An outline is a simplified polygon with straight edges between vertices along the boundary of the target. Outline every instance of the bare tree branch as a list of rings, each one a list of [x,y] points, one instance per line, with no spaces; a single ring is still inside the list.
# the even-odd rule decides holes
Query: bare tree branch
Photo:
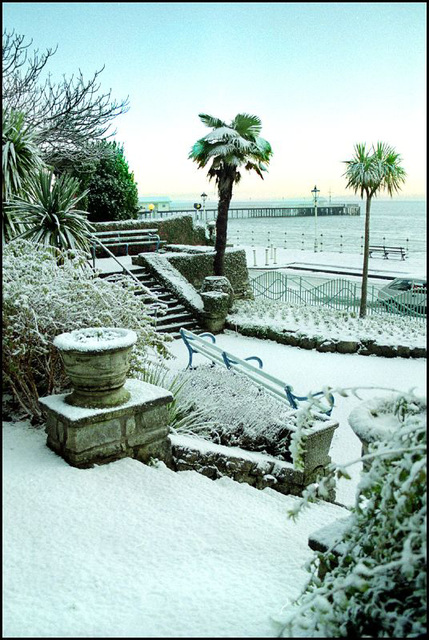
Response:
[[[111,91],[102,93],[99,77],[104,67],[94,73],[92,78],[85,80],[80,69],[77,76],[63,77],[60,82],[54,82],[50,74],[43,80],[41,76],[49,60],[56,52],[57,48],[48,50],[40,55],[37,49],[29,56],[29,51],[32,41],[25,43],[25,36],[13,32],[3,34],[3,107],[8,111],[12,110],[24,113],[28,124],[36,131],[40,149],[45,162],[59,168],[64,168],[71,162],[83,162],[93,159],[97,149],[88,143],[98,140],[106,139],[114,135],[115,131],[110,130],[112,121],[119,115],[128,111],[129,107],[128,98],[120,102],[111,99]]]

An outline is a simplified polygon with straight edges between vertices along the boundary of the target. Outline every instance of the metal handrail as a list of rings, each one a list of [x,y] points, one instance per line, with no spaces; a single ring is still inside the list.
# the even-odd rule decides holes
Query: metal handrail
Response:
[[[117,263],[121,268],[124,273],[132,278],[144,291],[147,295],[149,297],[156,302],[160,302],[158,296],[152,292],[125,266],[122,264],[120,262],[117,258],[98,238],[93,235],[90,236],[93,242],[91,247],[92,261],[93,262],[92,267],[96,271],[95,262],[95,243],[98,243]]]

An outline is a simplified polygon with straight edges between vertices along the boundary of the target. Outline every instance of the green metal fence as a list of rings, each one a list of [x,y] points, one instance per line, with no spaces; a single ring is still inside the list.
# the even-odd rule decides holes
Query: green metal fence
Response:
[[[283,273],[270,271],[262,274],[250,280],[251,287],[255,298],[260,297],[281,302],[317,306],[323,306],[338,310],[344,310],[358,312],[360,307],[360,295],[361,289],[360,284],[344,279],[333,279],[318,285],[301,276],[289,276]],[[418,306],[411,306],[406,293],[400,295],[393,300],[385,301],[379,299],[378,294],[379,288],[369,284],[367,295],[367,314],[393,314],[426,319],[426,301]]]

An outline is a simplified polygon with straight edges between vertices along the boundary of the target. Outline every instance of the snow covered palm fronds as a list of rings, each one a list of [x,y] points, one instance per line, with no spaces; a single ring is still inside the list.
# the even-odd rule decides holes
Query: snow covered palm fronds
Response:
[[[423,637],[426,633],[426,423],[425,412],[419,418],[412,408],[416,403],[404,396],[404,402],[410,406],[410,411],[402,411],[400,428],[396,429],[389,439],[370,445],[369,453],[365,458],[372,460],[371,468],[362,477],[358,490],[356,505],[341,543],[341,552],[337,559],[330,550],[317,554],[328,570],[322,581],[316,576],[317,561],[313,561],[313,573],[307,588],[288,613],[282,633],[283,637],[368,637]]]
[[[29,241],[14,241],[5,248],[3,263],[3,373],[6,386],[10,388],[25,414],[37,420],[41,417],[38,396],[58,392],[68,387],[58,352],[51,342],[58,334],[86,327],[121,327],[134,330],[138,337],[131,366],[135,376],[139,374],[143,358],[152,351],[166,354],[165,339],[155,332],[141,302],[133,293],[133,284],[124,279],[121,286],[95,277],[85,260],[85,256],[77,252],[63,252],[64,262],[60,267],[50,249],[36,246]]]

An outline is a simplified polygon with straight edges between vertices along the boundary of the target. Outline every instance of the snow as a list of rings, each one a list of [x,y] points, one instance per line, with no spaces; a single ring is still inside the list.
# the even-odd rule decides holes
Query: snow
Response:
[[[278,616],[284,604],[298,595],[308,576],[303,565],[313,555],[307,544],[309,533],[344,516],[344,509],[332,504],[311,505],[295,525],[285,514],[297,499],[268,489],[261,491],[225,478],[214,482],[195,472],[174,473],[162,465],[150,467],[128,458],[89,470],[73,469],[47,448],[43,431],[34,430],[24,423],[5,423],[4,428],[4,522],[4,603],[3,632],[5,637],[274,637],[276,632],[272,619]]]
[[[325,503],[311,504],[295,522],[287,518],[287,511],[297,504],[297,498],[268,489],[261,491],[225,477],[215,482],[193,471],[174,473],[162,464],[147,466],[129,458],[83,471],[72,467],[46,447],[46,434],[24,422],[3,424],[4,605],[3,634],[8,637],[277,637],[282,608],[299,595],[308,578],[304,565],[314,555],[308,546],[308,536],[329,524],[335,530],[348,511],[340,505]],[[262,358],[265,371],[291,384],[300,396],[324,387],[361,389],[344,397],[336,393],[332,420],[340,422],[332,440],[331,455],[335,463],[345,463],[360,457],[361,443],[348,424],[348,414],[364,400],[399,390],[426,394],[426,360],[323,353],[250,338],[228,331],[216,337],[216,345],[242,358],[254,355]],[[352,481],[340,480],[336,500],[345,505],[353,505],[361,464],[351,468]],[[182,340],[174,340],[170,347],[175,359],[165,362],[172,372],[185,369],[189,354]],[[195,365],[207,362],[202,356],[195,354]],[[412,266],[396,262],[395,271]],[[379,271],[387,266],[379,260]]]
[[[234,247],[245,249],[248,267],[251,271],[251,277],[254,269],[260,270],[271,269],[287,269],[287,274],[311,275],[312,271],[306,269],[324,271],[347,271],[355,277],[362,273],[363,256],[358,253],[316,252],[307,250],[276,248],[275,258],[270,246],[268,250],[268,265],[266,259],[267,255],[265,247],[241,245]],[[369,276],[373,275],[393,278],[404,275],[426,278],[426,252],[410,252],[405,260],[401,260],[393,258],[387,260],[375,255],[369,258]],[[327,277],[334,278],[336,274],[328,273]],[[253,263],[256,256],[256,265]]]
[[[172,395],[166,390],[154,385],[135,379],[127,379],[124,385],[125,389],[130,392],[130,399],[120,406],[125,410],[131,407],[141,405],[144,403],[159,404],[166,403],[172,400]],[[44,405],[49,408],[57,414],[71,421],[76,422],[92,417],[99,417],[103,415],[109,415],[112,411],[112,407],[100,408],[86,408],[68,404],[64,401],[68,393],[63,394],[51,395],[41,400]]]
[[[387,358],[354,354],[324,353],[279,344],[269,340],[262,340],[246,337],[232,331],[226,331],[216,337],[216,345],[240,358],[256,355],[262,359],[264,371],[292,385],[296,395],[307,395],[318,391],[326,385],[336,389],[349,389],[348,397],[343,397],[334,391],[335,403],[330,419],[340,424],[334,433],[330,451],[331,458],[338,464],[344,464],[360,457],[362,444],[349,425],[348,418],[350,412],[362,402],[374,396],[392,395],[392,391],[408,391],[412,389],[419,395],[426,395],[426,359]],[[352,481],[340,479],[337,489],[337,500],[348,506],[354,505],[355,492],[362,463],[358,463],[348,470],[352,476]],[[169,369],[178,371],[184,369],[188,362],[188,352],[182,340],[176,340],[169,345],[170,350],[176,358],[168,363]],[[208,360],[199,354],[193,354],[193,366],[205,365]],[[351,391],[357,387],[358,398]]]
[[[94,328],[79,329],[56,336],[53,342],[54,345],[61,350],[68,351],[90,352],[97,351],[109,351],[128,347],[134,345],[137,340],[137,335],[134,331],[122,328],[110,328],[98,327]]]

